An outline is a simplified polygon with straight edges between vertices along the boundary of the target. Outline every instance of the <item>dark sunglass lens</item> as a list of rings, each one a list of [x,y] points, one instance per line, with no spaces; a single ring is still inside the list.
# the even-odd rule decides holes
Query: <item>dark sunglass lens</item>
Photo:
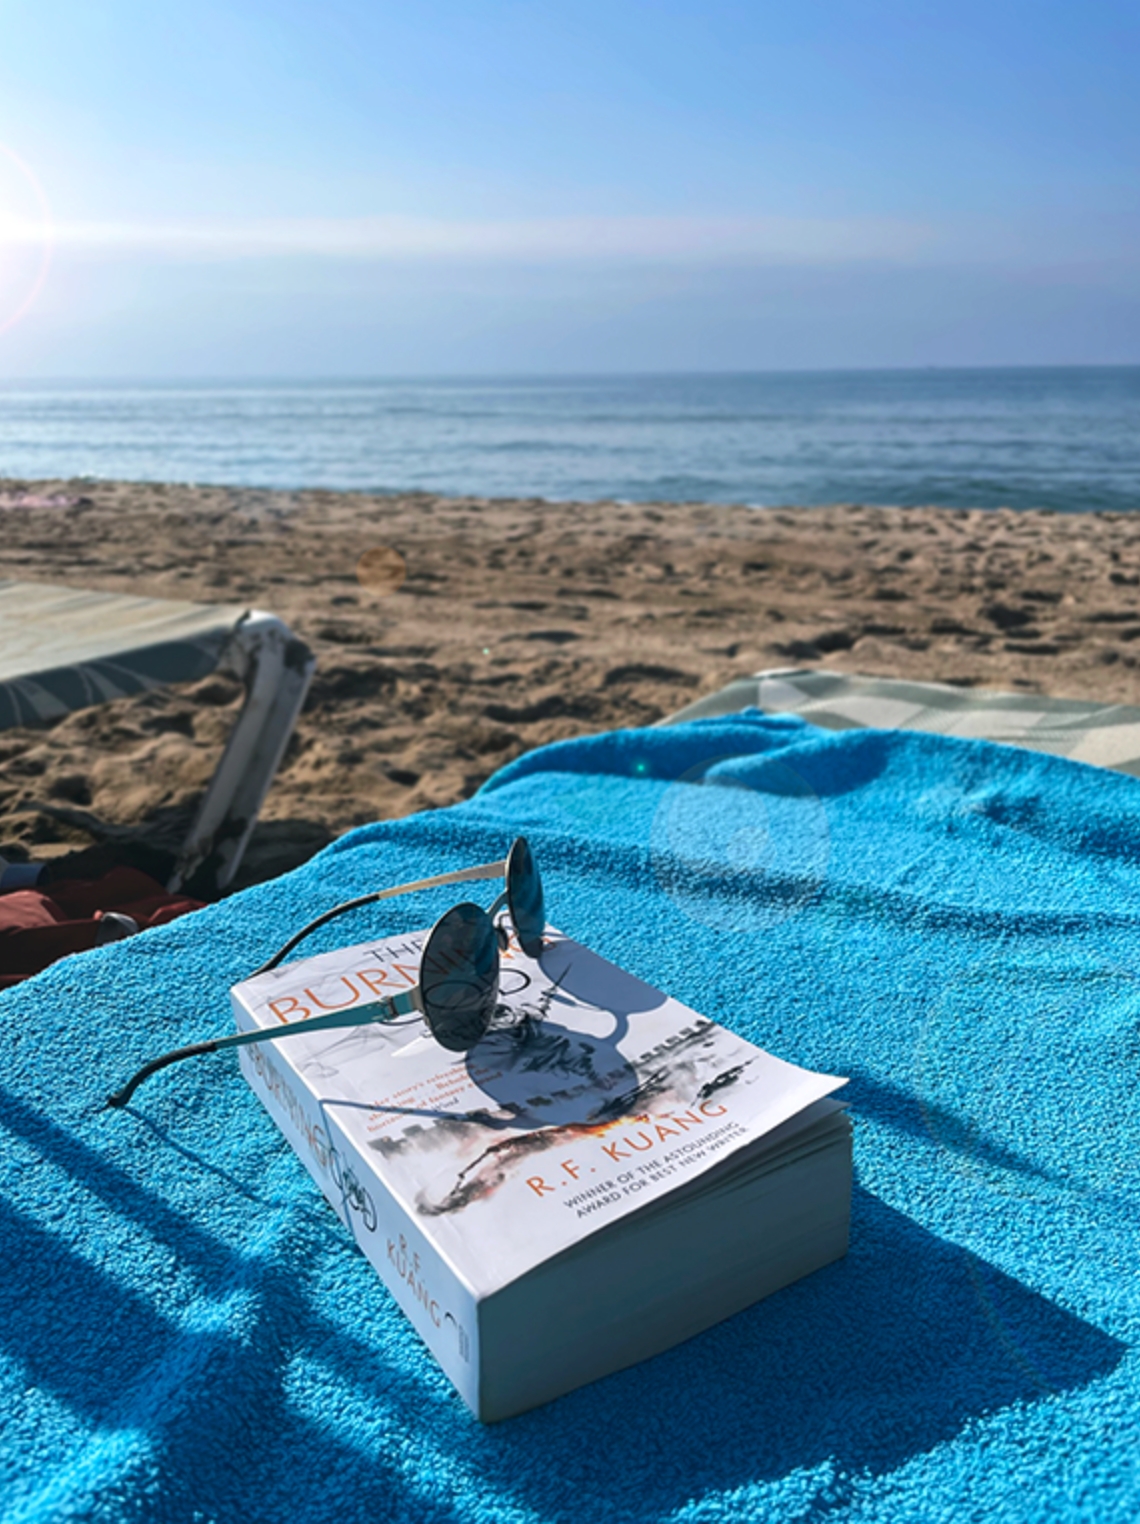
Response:
[[[509,853],[506,872],[508,903],[513,923],[521,946],[528,956],[537,957],[542,948],[542,937],[545,926],[545,913],[542,883],[533,855],[525,838],[519,837],[515,841]]]
[[[434,926],[424,947],[420,972],[421,993],[426,1019],[437,1042],[446,1049],[460,1053],[474,1046],[488,1029],[499,997],[499,951],[494,926],[486,912],[472,903],[463,903],[448,911]]]

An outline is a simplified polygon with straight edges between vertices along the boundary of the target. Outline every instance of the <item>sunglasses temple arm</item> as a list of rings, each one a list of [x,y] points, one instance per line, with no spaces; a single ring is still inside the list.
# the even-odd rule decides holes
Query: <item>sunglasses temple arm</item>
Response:
[[[357,1026],[388,1023],[398,1017],[422,1011],[419,985],[394,996],[352,1009],[290,1023],[238,1033],[189,1045],[172,1051],[146,1064],[120,1089],[107,1097],[106,1107],[121,1108],[128,1104],[136,1089],[149,1077],[172,1064],[194,1056],[276,1040],[292,1035]]]
[[[254,978],[273,969],[310,934],[345,913],[382,900],[413,892],[470,881],[493,878],[506,873],[506,859],[425,879],[358,897],[334,907],[303,927],[268,960],[246,978]]]

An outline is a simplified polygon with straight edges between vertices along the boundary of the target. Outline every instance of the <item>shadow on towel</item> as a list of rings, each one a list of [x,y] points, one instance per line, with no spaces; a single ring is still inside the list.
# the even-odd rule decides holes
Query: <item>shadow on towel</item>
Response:
[[[320,1510],[352,1479],[352,1517],[383,1509],[396,1482],[392,1430],[429,1430],[437,1457],[450,1454],[465,1481],[555,1517],[592,1519],[669,1513],[694,1498],[824,1465],[850,1475],[884,1476],[990,1414],[1085,1385],[1115,1368],[1125,1349],[1119,1342],[857,1188],[849,1257],[660,1357],[507,1424],[482,1430],[459,1405],[378,1286],[375,1319],[350,1330],[338,1319],[328,1280],[372,1274],[315,1196],[296,1202],[261,1199],[258,1224],[234,1247],[30,1107],[0,1096],[0,1120],[24,1155],[60,1169],[107,1210],[107,1241],[74,1240],[63,1202],[54,1228],[8,1205],[0,1213],[0,1249],[6,1269],[6,1314],[0,1322],[0,1349],[94,1429],[143,1432],[162,1467],[168,1516],[193,1507],[223,1515],[254,1487],[267,1509]],[[153,1279],[181,1290],[163,1305],[120,1280],[113,1250],[115,1227],[126,1218],[154,1244]],[[304,1390],[316,1380],[328,1403],[318,1423]],[[437,1494],[424,1518],[457,1518]],[[235,1415],[244,1415],[244,1442],[234,1445]],[[197,1156],[169,1139],[191,1169]]]
[[[1126,1346],[856,1188],[849,1257],[647,1364],[611,1378],[588,1397],[582,1392],[516,1422],[549,1465],[554,1447],[540,1444],[539,1434],[589,1434],[588,1464],[575,1476],[573,1452],[558,1455],[564,1481],[585,1517],[604,1515],[617,1479],[650,1510],[666,1512],[707,1491],[727,1490],[831,1462],[840,1472],[884,1475],[951,1438],[973,1419],[1081,1386],[1115,1369]],[[525,1480],[503,1472],[496,1485],[527,1497]],[[536,1467],[534,1482],[541,1496],[550,1494]]]
[[[386,1518],[385,1508],[405,1481],[399,1463],[382,1458],[379,1442],[369,1453],[298,1411],[296,1366],[318,1368],[342,1399],[386,1417],[424,1408],[425,1391],[417,1375],[340,1327],[324,1313],[297,1261],[317,1266],[323,1254],[356,1260],[357,1252],[320,1198],[301,1206],[260,1198],[267,1225],[277,1221],[278,1230],[251,1234],[246,1254],[203,1228],[74,1136],[6,1092],[0,1090],[0,1129],[25,1157],[57,1166],[108,1209],[108,1242],[72,1237],[64,1200],[59,1202],[59,1231],[50,1231],[0,1197],[0,1260],[5,1266],[6,1315],[0,1319],[0,1352],[21,1364],[27,1388],[42,1387],[64,1407],[59,1436],[40,1435],[55,1454],[46,1489],[57,1491],[70,1461],[80,1494],[92,1487],[101,1442],[113,1477],[117,1435],[138,1434],[163,1478],[162,1518],[172,1524],[208,1518],[252,1518],[246,1501],[251,1494],[265,1503],[264,1519],[324,1517],[340,1487],[351,1502],[351,1517]],[[125,1217],[153,1240],[154,1277],[176,1291],[173,1315],[119,1280],[113,1232]],[[72,1416],[105,1437],[82,1452],[70,1431]],[[182,1158],[207,1167],[193,1152],[173,1143]],[[259,1199],[256,1191],[234,1180],[239,1195]],[[289,1257],[272,1251],[280,1239],[288,1239]],[[234,1318],[239,1299],[246,1303],[248,1316]],[[447,1524],[447,1511],[430,1516]]]

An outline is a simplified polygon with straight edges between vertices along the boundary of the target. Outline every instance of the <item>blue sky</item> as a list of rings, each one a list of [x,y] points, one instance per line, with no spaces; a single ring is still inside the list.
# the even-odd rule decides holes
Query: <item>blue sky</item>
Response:
[[[131,0],[0,0],[0,376],[350,376],[396,374],[1140,362],[1140,90],[1140,9],[1134,2],[798,0],[796,5],[624,0],[546,3],[245,0],[167,7]]]

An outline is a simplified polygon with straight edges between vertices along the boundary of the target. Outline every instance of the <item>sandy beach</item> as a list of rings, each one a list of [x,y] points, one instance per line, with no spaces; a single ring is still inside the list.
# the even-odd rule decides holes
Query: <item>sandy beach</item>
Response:
[[[1140,704],[1140,516],[846,507],[756,510],[708,505],[577,503],[112,483],[0,481],[0,502],[29,494],[82,499],[74,507],[0,507],[0,577],[203,601],[246,603],[278,613],[314,647],[320,662],[304,714],[263,812],[240,882],[249,883],[294,865],[350,826],[460,801],[509,758],[557,737],[655,721],[732,678],[766,667],[810,666]],[[241,696],[236,683],[217,677],[77,713],[49,727],[0,733],[0,850],[55,856],[91,842],[84,830],[28,806],[83,810],[158,843],[177,839],[212,768]]]

